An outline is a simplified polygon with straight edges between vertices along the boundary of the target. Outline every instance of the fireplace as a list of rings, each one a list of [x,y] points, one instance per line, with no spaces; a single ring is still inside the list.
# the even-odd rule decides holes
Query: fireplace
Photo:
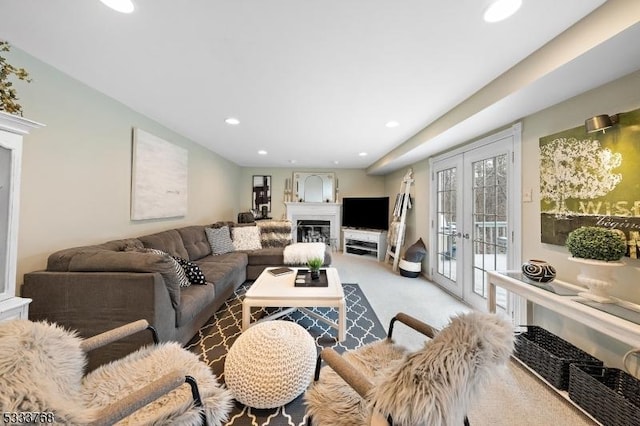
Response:
[[[330,245],[330,226],[331,222],[327,220],[298,220],[296,225],[297,233],[297,242],[322,242]]]
[[[291,221],[292,225],[292,240],[299,242],[323,242],[331,246],[335,249],[339,249],[340,243],[341,204],[337,203],[293,202],[286,203],[286,211],[287,219]]]

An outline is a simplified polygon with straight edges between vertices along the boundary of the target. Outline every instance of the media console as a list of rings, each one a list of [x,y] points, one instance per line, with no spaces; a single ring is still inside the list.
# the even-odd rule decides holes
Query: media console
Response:
[[[360,255],[378,260],[383,262],[385,256],[387,240],[387,231],[377,230],[370,230],[350,228],[343,228],[343,254]]]

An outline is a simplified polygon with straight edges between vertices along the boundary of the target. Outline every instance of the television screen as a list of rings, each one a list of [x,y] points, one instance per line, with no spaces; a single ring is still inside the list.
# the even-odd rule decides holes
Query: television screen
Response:
[[[348,197],[342,199],[342,226],[346,227],[372,229],[377,230],[388,230],[389,224],[389,197]]]

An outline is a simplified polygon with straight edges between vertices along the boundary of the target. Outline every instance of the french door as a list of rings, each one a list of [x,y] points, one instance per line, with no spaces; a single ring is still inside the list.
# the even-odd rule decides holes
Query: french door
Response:
[[[451,153],[431,159],[432,178],[431,191],[431,276],[434,281],[475,308],[486,311],[488,287],[485,271],[518,269],[520,262],[519,222],[520,214],[520,185],[519,166],[520,124]],[[512,312],[515,307],[509,302],[505,291],[498,288],[498,306]]]

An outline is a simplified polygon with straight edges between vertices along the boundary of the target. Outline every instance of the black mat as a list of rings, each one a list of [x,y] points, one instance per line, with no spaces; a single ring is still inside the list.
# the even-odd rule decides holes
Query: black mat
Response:
[[[343,284],[347,309],[346,339],[338,343],[336,337],[337,331],[323,322],[311,317],[300,311],[296,311],[279,319],[294,321],[306,328],[315,340],[318,347],[331,347],[340,352],[359,347],[365,344],[386,337],[386,332],[366,298],[357,284]],[[220,380],[224,380],[224,362],[227,352],[241,332],[242,316],[242,300],[251,283],[244,283],[216,314],[207,323],[186,347],[196,353],[209,365]],[[253,409],[237,403],[229,418],[227,425],[301,425],[306,425],[305,409],[301,396],[285,406],[266,410]],[[312,311],[336,322],[339,314],[335,308],[313,308]],[[262,309],[258,310],[254,309],[252,321],[266,314],[268,310]],[[268,314],[278,310],[269,309]]]

